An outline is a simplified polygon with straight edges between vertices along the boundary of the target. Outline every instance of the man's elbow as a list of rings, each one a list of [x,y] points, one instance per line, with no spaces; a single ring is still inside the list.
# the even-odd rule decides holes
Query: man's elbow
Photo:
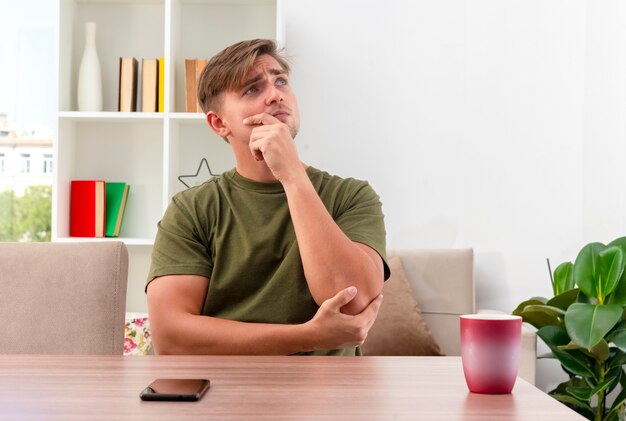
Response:
[[[342,313],[351,315],[355,315],[360,313],[368,307],[372,301],[378,297],[382,292],[384,282],[382,277],[375,276],[367,282],[360,286],[357,286],[357,295],[348,303],[341,308]]]
[[[163,325],[155,323],[151,327],[152,340],[154,353],[158,355],[183,355],[192,354],[193,347],[191,347],[181,330],[176,325],[170,324]]]
[[[162,344],[156,345],[158,344],[154,343],[154,354],[157,355],[181,355],[181,354],[168,344]]]
[[[181,348],[172,338],[163,331],[159,331],[155,332],[153,328],[152,336],[152,340],[154,352],[157,355],[182,355]]]

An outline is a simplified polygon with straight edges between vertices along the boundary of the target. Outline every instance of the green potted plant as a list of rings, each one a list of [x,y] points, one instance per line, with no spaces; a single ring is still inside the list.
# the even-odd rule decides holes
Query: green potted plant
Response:
[[[590,420],[623,420],[626,403],[626,375],[624,369],[626,355],[626,237],[621,237],[606,245],[599,243],[589,243],[581,249],[574,262],[564,262],[557,267],[551,275],[554,298],[534,297],[521,303],[513,313],[537,328],[537,334],[551,350],[549,357],[557,359],[569,377],[568,381],[560,384],[549,394]],[[612,403],[607,401],[607,395],[616,389],[617,395]]]

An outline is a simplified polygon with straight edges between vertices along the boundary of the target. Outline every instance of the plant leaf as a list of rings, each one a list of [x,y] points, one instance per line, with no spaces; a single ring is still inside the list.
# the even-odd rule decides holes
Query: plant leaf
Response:
[[[569,394],[566,389],[571,386],[574,387],[581,386],[586,384],[582,379],[576,378],[572,378],[565,382],[560,384],[553,390],[547,393],[552,397],[572,408],[582,415],[590,419],[593,419],[594,413],[589,404],[574,397]]]
[[[613,378],[605,380],[593,388],[587,386],[579,387],[570,386],[566,387],[566,391],[578,399],[584,401],[589,402],[593,396],[605,390],[613,381]]]
[[[564,292],[563,293],[552,298],[545,303],[546,305],[559,308],[563,310],[567,310],[570,305],[577,301],[578,295],[580,290],[578,288],[574,288]]]
[[[581,352],[588,353],[596,360],[600,362],[605,362],[609,358],[610,354],[609,344],[606,340],[602,339],[590,350],[584,350]]]
[[[610,410],[606,415],[606,419],[607,419],[619,410],[621,405],[625,405],[626,403],[626,388],[623,388],[619,394],[615,399],[612,405]]]
[[[623,351],[618,349],[613,348],[612,350],[611,348],[611,354],[612,354],[607,364],[607,369],[610,370],[614,368],[615,367],[620,367],[620,368],[625,365],[626,365],[626,352]]]
[[[563,403],[572,405],[574,410],[583,416],[593,421],[594,413],[590,406],[584,402],[579,400],[574,397],[570,395],[564,394],[550,394],[553,398]]]
[[[562,326],[564,322],[563,323],[564,312],[560,309],[546,307],[544,303],[538,304],[539,300],[537,298],[533,298],[519,305],[517,309],[512,313],[522,317],[524,322],[529,323],[538,329],[548,325],[557,325]]]
[[[565,326],[568,334],[573,341],[589,350],[595,346],[618,322],[621,318],[622,314],[622,308],[618,305],[598,305],[582,303],[574,303],[568,309],[565,315]]]
[[[624,374],[622,367],[615,367],[608,371],[605,376],[606,379],[611,379],[611,385],[606,389],[605,396],[609,394],[619,385]]]
[[[566,389],[569,394],[577,399],[577,400],[582,401],[589,403],[590,400],[593,395],[592,393],[592,389],[590,388],[569,387]]]
[[[569,262],[564,262],[557,267],[554,272],[554,295],[557,296],[575,287],[574,276],[573,263]]]
[[[591,359],[579,351],[564,351],[554,350],[553,352],[555,356],[559,361],[566,372],[586,378],[590,378],[597,382],[597,375],[593,370]]]
[[[564,322],[562,318],[555,317],[547,314],[547,313],[539,311],[527,311],[522,314],[523,321],[532,325],[536,328],[539,329],[545,326],[555,325],[556,326],[564,326]]]
[[[611,342],[622,351],[626,352],[626,323],[622,322],[620,327],[612,332],[607,336],[607,340]]]
[[[546,304],[548,300],[547,298],[541,297],[533,297],[529,299],[520,303],[517,307],[511,314],[521,316],[521,314],[525,308],[529,305],[539,305]]]
[[[530,305],[525,308],[523,312],[542,312],[555,317],[563,317],[565,314],[565,310],[557,307],[545,305],[544,303],[540,305]]]
[[[559,346],[558,349],[563,351],[574,350],[578,350],[598,361],[603,362],[607,360],[610,355],[610,351],[608,343],[606,340],[602,340],[590,350],[588,350],[580,345],[574,342],[570,342],[569,344],[563,346]]]
[[[581,249],[574,263],[574,276],[576,283],[583,292],[583,293],[589,297],[597,297],[597,281],[599,269],[598,255],[602,250],[606,248],[603,244],[597,242],[588,244]]]
[[[537,331],[537,335],[542,339],[551,350],[553,354],[559,361],[565,370],[570,373],[583,377],[596,379],[596,375],[593,370],[593,360],[579,351],[574,350],[568,351],[559,350],[559,346],[567,345],[571,341],[566,331],[563,327],[555,326],[545,326]]]
[[[569,344],[571,340],[567,333],[566,329],[564,327],[554,326],[545,326],[537,331],[537,335],[546,343],[546,345],[552,349]]]
[[[606,303],[611,304],[617,304],[626,305],[626,270],[624,270],[618,284],[615,289],[611,295],[607,297]],[[626,255],[626,237],[622,237],[612,241],[608,246],[615,246],[620,247]]]
[[[600,252],[598,255],[600,266],[600,275],[597,286],[598,292],[598,299],[603,303],[605,298],[614,291],[618,284],[623,273],[625,261],[624,258],[624,253],[620,247],[615,246],[611,247],[608,247]]]

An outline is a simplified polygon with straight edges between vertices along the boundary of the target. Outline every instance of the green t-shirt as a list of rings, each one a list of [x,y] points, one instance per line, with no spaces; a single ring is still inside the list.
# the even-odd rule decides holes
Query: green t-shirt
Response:
[[[260,183],[242,177],[233,169],[198,186],[176,194],[158,225],[158,231],[153,249],[148,283],[156,277],[177,274],[191,274],[204,276],[210,279],[208,291],[202,311],[204,315],[245,322],[284,324],[297,324],[306,322],[314,316],[318,308],[308,288],[283,186],[279,183]],[[341,229],[351,240],[365,244],[378,252],[386,260],[384,219],[379,198],[367,182],[350,178],[344,179],[308,166],[307,173],[326,208]],[[312,352],[318,355],[355,355],[356,348],[341,350],[327,350]],[[389,270],[385,262],[385,280],[388,276]]]

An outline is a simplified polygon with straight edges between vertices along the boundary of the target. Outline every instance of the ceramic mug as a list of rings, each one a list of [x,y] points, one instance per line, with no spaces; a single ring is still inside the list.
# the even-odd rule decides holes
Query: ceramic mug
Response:
[[[460,332],[462,361],[465,378],[470,391],[475,393],[492,394],[502,394],[511,393],[517,377],[521,348],[522,317],[504,314],[472,314],[460,316]]]

